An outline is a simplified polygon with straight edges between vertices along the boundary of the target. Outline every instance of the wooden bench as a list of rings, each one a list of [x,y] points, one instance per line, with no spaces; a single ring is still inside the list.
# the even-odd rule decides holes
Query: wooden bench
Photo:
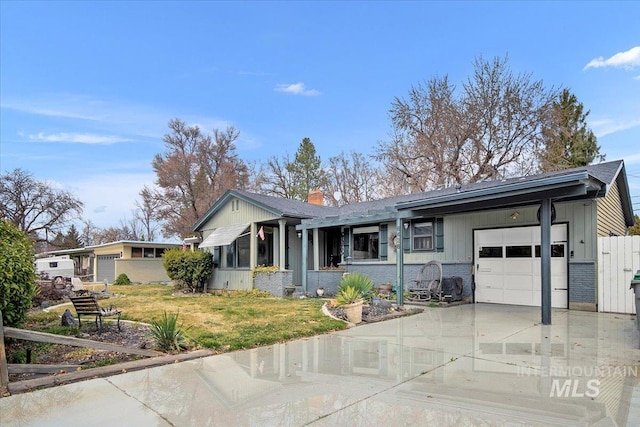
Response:
[[[76,311],[80,328],[81,326],[81,315],[91,316],[95,316],[96,328],[97,326],[99,332],[102,332],[102,317],[117,316],[117,322],[118,330],[120,330],[120,317],[122,312],[112,305],[107,308],[103,308],[99,306],[95,296],[76,296],[69,298],[73,304]]]

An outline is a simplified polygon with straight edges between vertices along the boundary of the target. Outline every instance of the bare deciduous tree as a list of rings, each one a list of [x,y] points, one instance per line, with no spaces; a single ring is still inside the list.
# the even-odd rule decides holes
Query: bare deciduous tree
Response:
[[[155,156],[152,164],[157,176],[157,189],[153,193],[153,198],[162,204],[158,217],[163,220],[163,233],[165,237],[175,236],[184,237],[190,235],[192,226],[221,195],[228,189],[244,188],[249,180],[247,166],[236,154],[234,144],[240,133],[231,126],[224,131],[214,130],[212,136],[203,134],[198,126],[189,127],[180,119],[173,119],[168,124],[172,132],[164,136],[166,152]]]
[[[157,231],[159,227],[157,221],[160,211],[162,205],[159,200],[153,197],[153,190],[145,186],[140,192],[141,200],[136,201],[135,204],[137,209],[133,211],[134,219],[139,222],[142,229],[140,238],[147,241],[151,241],[155,240]]]
[[[268,159],[263,171],[260,173],[260,192],[269,195],[290,199],[294,199],[296,194],[293,175],[287,166],[291,164],[290,155],[286,154],[279,158],[275,156]]]
[[[556,91],[546,89],[541,81],[533,81],[529,74],[513,75],[507,65],[508,59],[494,59],[491,63],[480,58],[474,62],[474,73],[462,86],[462,90],[458,92],[448,79],[435,77],[423,84],[412,87],[407,99],[395,98],[390,111],[393,129],[390,141],[379,143],[375,156],[386,166],[389,179],[397,181],[389,186],[405,193],[424,191],[440,187],[476,182],[486,179],[529,173],[537,169],[536,153],[543,140],[541,131],[550,118],[550,111]]]
[[[371,165],[363,154],[354,151],[348,155],[343,152],[329,159],[329,165],[325,172],[326,183],[324,188],[325,198],[332,206],[340,206],[352,203],[367,201],[376,199],[381,197],[378,185],[376,168]]]
[[[55,189],[50,183],[35,180],[31,174],[19,168],[0,176],[0,217],[5,218],[22,231],[29,235],[34,242],[48,242],[67,227],[70,221],[82,214],[83,203],[69,192]]]

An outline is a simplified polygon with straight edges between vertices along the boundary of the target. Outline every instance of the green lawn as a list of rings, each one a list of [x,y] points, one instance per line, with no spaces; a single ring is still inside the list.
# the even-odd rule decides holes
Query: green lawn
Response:
[[[137,285],[121,286],[111,285],[108,290],[116,296],[98,301],[101,306],[115,305],[123,312],[122,319],[149,323],[160,320],[165,310],[168,314],[179,313],[178,322],[184,326],[190,339],[194,345],[223,352],[266,345],[297,338],[316,335],[346,328],[345,323],[330,318],[322,314],[321,307],[324,301],[317,299],[283,299],[272,297],[263,297],[257,292],[226,292],[222,294],[195,294],[173,296],[174,286],[156,285]],[[62,314],[67,307],[75,315],[74,307],[64,306],[51,310],[57,314]]]

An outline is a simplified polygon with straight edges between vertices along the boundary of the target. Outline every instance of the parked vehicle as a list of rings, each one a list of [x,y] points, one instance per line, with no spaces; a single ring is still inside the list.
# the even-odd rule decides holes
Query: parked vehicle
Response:
[[[52,286],[59,288],[64,288],[74,275],[75,269],[74,261],[66,255],[62,256],[56,256],[38,259],[36,261],[36,273],[40,275],[43,279],[51,279]]]

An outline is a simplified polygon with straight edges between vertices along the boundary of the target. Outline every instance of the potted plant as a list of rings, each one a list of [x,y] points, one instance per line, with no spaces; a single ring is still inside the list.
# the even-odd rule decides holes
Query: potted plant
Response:
[[[361,292],[356,288],[352,286],[348,286],[339,290],[336,296],[336,302],[338,306],[342,307],[349,322],[356,324],[362,322],[362,310],[363,300]]]
[[[362,320],[362,306],[365,300],[370,301],[374,294],[373,287],[373,282],[366,276],[358,272],[354,272],[343,277],[339,284],[336,296],[336,301],[339,306],[342,306],[349,321],[353,323],[360,323]]]

